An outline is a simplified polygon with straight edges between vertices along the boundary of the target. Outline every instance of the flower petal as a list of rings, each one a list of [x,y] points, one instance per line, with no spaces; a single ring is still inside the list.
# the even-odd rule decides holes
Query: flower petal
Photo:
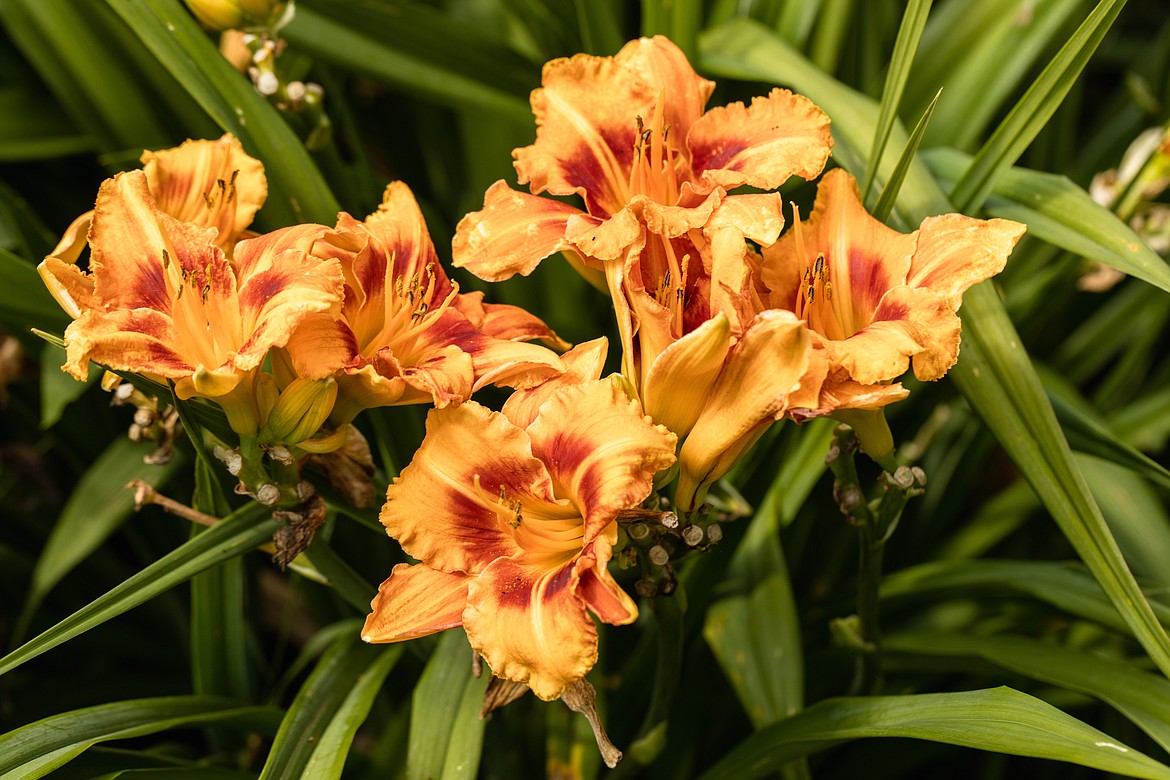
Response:
[[[702,488],[722,476],[740,454],[760,435],[767,424],[784,413],[788,407],[790,395],[799,388],[810,363],[810,337],[803,323],[790,312],[770,309],[759,314],[730,353],[701,415],[684,442],[679,455],[680,477],[675,500],[681,509],[690,512],[701,497]]]
[[[925,287],[942,294],[957,312],[961,304],[961,296],[968,288],[997,274],[1005,267],[1008,256],[1026,228],[1023,224],[1003,219],[981,220],[957,214],[947,214],[924,220],[917,234],[917,242],[906,283],[913,287]]]
[[[648,373],[642,392],[645,411],[658,423],[665,426],[680,437],[685,437],[691,430],[709,399],[711,391],[723,367],[730,345],[730,327],[727,317],[719,314],[670,345],[658,355]]]
[[[488,281],[502,281],[518,273],[527,276],[547,256],[570,247],[564,237],[566,224],[570,217],[581,213],[578,208],[553,200],[511,190],[503,180],[498,180],[486,191],[483,210],[465,215],[458,224],[452,246],[454,267],[464,267],[477,276]]]
[[[566,686],[584,677],[597,660],[597,631],[577,590],[579,576],[576,558],[554,567],[501,557],[472,580],[468,593],[468,603],[463,615],[463,625],[473,648],[485,658],[496,676],[528,684],[536,695],[545,700],[556,699]]]
[[[644,415],[638,402],[630,399],[613,382],[600,380],[570,388],[553,396],[542,406],[536,419],[527,429],[534,455],[546,464],[559,496],[569,497],[585,518],[584,546],[588,544],[615,519],[620,510],[638,505],[650,494],[655,473],[674,464],[676,436]]]
[[[613,625],[628,625],[637,619],[638,611],[634,602],[609,573],[607,565],[611,558],[613,545],[617,535],[617,525],[613,524],[607,530],[596,537],[588,553],[581,555],[586,565],[579,565],[579,594],[586,604],[603,622]],[[587,565],[590,557],[594,560],[593,565]]]
[[[238,348],[234,363],[242,368],[253,368],[262,362],[270,348],[286,346],[294,332],[307,316],[324,313],[336,318],[343,295],[344,281],[340,265],[334,260],[324,261],[307,254],[307,248],[328,229],[317,225],[301,225],[280,230],[262,237],[241,241],[236,247],[236,258],[241,274],[239,292],[239,316],[243,341]],[[340,368],[343,362],[338,354],[329,364],[316,366],[311,373],[316,378],[327,377]]]
[[[527,435],[501,415],[472,402],[430,411],[427,420],[427,435],[408,466],[389,487],[381,518],[389,534],[398,540],[407,553],[437,569],[449,572],[479,573],[495,559],[521,552],[508,521],[514,516],[512,501],[521,501],[526,507],[554,505],[553,487],[544,465],[533,456]]]
[[[87,245],[87,235],[94,213],[90,211],[80,216],[72,222],[55,248],[38,267],[38,272],[50,292],[62,308],[74,319],[80,317],[82,312],[99,305],[94,292],[93,278],[74,265]]]
[[[145,151],[141,157],[149,188],[161,210],[179,220],[217,229],[216,245],[228,252],[251,222],[267,195],[267,185],[262,163],[245,153],[239,141],[228,133],[216,141],[202,140],[188,140],[178,147],[155,152]]]
[[[609,343],[604,336],[592,341],[580,344],[561,356],[565,372],[531,388],[515,390],[505,402],[501,411],[517,427],[526,428],[535,420],[541,406],[555,394],[569,387],[599,379],[603,369]]]
[[[847,339],[838,341],[824,340],[823,344],[831,362],[847,371],[852,379],[864,385],[883,383],[896,379],[904,373],[913,358],[917,377],[926,381],[940,378],[957,360],[959,344],[960,321],[942,295],[929,289],[900,286],[888,292],[875,312],[871,323]]]
[[[694,177],[710,188],[718,186],[729,189],[745,184],[765,190],[778,188],[793,174],[809,181],[819,174],[827,161],[832,144],[827,115],[806,98],[782,89],[774,89],[767,97],[755,97],[749,108],[738,102],[710,110],[692,126],[686,137],[691,154]]]
[[[463,612],[467,603],[469,576],[458,573],[447,573],[422,564],[398,564],[393,569],[389,578],[383,582],[371,604],[372,611],[366,620],[361,633],[362,641],[374,643],[396,642],[425,636],[461,625]]]
[[[152,309],[105,311],[89,310],[68,326],[64,334],[68,359],[63,368],[79,380],[85,380],[91,360],[113,369],[137,372],[164,378],[179,378],[191,375],[196,368],[173,348],[176,339],[173,322],[165,315]]]

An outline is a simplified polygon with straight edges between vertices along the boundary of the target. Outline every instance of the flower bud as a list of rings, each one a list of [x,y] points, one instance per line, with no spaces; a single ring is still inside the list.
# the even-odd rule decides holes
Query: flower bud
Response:
[[[280,395],[260,430],[260,441],[266,444],[282,443],[295,444],[311,437],[328,418],[337,396],[337,382],[333,379],[312,379],[298,378],[288,385]]]
[[[215,30],[259,28],[271,28],[279,21],[288,4],[285,0],[186,0],[187,6],[203,25]]]

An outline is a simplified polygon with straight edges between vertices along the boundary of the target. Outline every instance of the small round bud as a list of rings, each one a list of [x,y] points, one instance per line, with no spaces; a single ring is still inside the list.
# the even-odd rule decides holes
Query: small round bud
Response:
[[[709,543],[714,544],[719,542],[723,537],[723,531],[721,525],[714,523],[707,527],[706,535]]]
[[[664,566],[669,560],[670,555],[668,551],[664,546],[656,544],[649,549],[648,554],[649,559],[655,566]]]
[[[682,537],[686,544],[692,547],[697,546],[703,542],[704,535],[704,531],[702,527],[697,525],[692,524],[685,527],[681,533]]]

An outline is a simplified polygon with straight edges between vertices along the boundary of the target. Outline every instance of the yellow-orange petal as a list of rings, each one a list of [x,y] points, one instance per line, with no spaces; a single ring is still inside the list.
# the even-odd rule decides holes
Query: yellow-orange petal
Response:
[[[582,555],[578,570],[580,575],[578,592],[588,608],[604,622],[613,625],[627,625],[637,620],[638,612],[636,605],[630,597],[610,575],[607,565],[612,556],[612,548],[617,536],[617,524],[612,524],[596,537],[592,545]]]
[[[818,175],[827,161],[832,145],[828,116],[806,98],[778,88],[765,97],[755,97],[748,108],[739,102],[710,110],[691,127],[687,139],[694,178],[701,181],[709,188],[718,186],[729,189],[745,184],[764,190],[776,189],[794,174],[808,180]]]
[[[586,258],[604,262],[620,258],[643,239],[643,226],[630,208],[623,208],[609,218],[600,220],[589,215],[577,214],[570,216],[566,223],[564,236],[569,245]]]
[[[496,676],[526,684],[543,700],[557,699],[566,686],[583,678],[597,661],[597,629],[586,611],[585,603],[577,593],[579,577],[576,558],[555,567],[502,557],[472,579],[468,593],[468,603],[463,615],[463,625],[473,648],[485,658]]]
[[[110,311],[89,310],[67,327],[64,337],[68,357],[63,369],[81,381],[86,378],[90,360],[114,369],[135,372],[158,377],[176,379],[190,375],[196,368],[174,349],[176,339],[173,322],[165,315],[156,310],[144,309]]]
[[[154,152],[146,150],[141,157],[150,190],[161,210],[179,220],[217,229],[216,245],[228,252],[250,224],[267,195],[267,184],[262,163],[245,153],[239,141],[228,133],[217,140],[188,140],[178,147]]]
[[[478,319],[468,316],[473,322],[484,333],[495,338],[513,341],[524,341],[539,340],[555,350],[562,351],[568,350],[572,345],[561,338],[542,320],[521,307],[504,304],[479,303],[483,316]],[[461,295],[460,304],[470,297],[482,298],[482,293]],[[459,309],[466,314],[466,310],[461,304]]]
[[[328,229],[315,225],[301,225],[280,230],[262,237],[241,241],[236,247],[237,267],[249,269],[246,275],[241,272],[238,296],[239,315],[243,339],[233,362],[242,368],[251,368],[260,365],[269,349],[286,345],[294,332],[307,317],[318,313],[336,317],[344,294],[344,279],[340,265],[335,261],[323,261],[308,254],[304,249]],[[317,378],[330,375],[341,367],[342,361],[338,360],[327,365],[320,365],[312,372]]]
[[[723,475],[735,460],[762,432],[763,428],[786,411],[791,394],[799,388],[809,366],[811,341],[804,324],[789,311],[771,310],[760,313],[750,324],[744,335],[731,351],[700,417],[685,440],[679,454],[680,477],[675,500],[681,509],[691,511],[701,499],[705,487]]]
[[[824,384],[821,395],[823,406],[822,411],[826,414],[838,409],[876,409],[907,398],[910,392],[900,383],[865,385],[847,379],[837,380],[830,378]]]
[[[917,241],[906,281],[909,286],[929,288],[943,295],[955,311],[960,307],[962,294],[970,287],[999,273],[1005,267],[1008,256],[1026,228],[1023,224],[1003,219],[981,220],[957,214],[947,214],[926,219],[917,233]]]
[[[555,505],[552,482],[544,465],[533,456],[527,435],[501,415],[470,401],[461,405],[432,410],[427,417],[427,434],[412,461],[389,487],[381,518],[389,534],[398,540],[407,553],[437,569],[450,572],[480,573],[494,560],[521,552],[509,523],[515,512],[511,502],[520,501],[525,507]]]
[[[536,419],[526,430],[535,456],[545,463],[559,495],[569,498],[585,518],[583,545],[587,545],[616,518],[620,510],[639,505],[650,493],[655,474],[673,464],[676,436],[644,415],[639,402],[629,398],[612,382],[600,380],[569,388],[553,396],[542,406]]]
[[[347,324],[328,312],[307,314],[292,333],[285,346],[288,357],[296,376],[308,378],[322,378],[333,375],[341,367],[351,362],[359,354],[355,337]]]
[[[569,387],[600,379],[608,349],[608,341],[604,336],[592,341],[580,344],[561,356],[564,372],[532,388],[517,390],[511,394],[500,411],[517,427],[526,428],[535,420],[541,406],[556,393]]]
[[[646,226],[650,232],[665,238],[674,238],[685,235],[688,231],[703,228],[711,219],[713,213],[725,197],[723,189],[716,188],[711,192],[696,206],[687,206],[660,204],[651,199],[641,195],[636,195],[631,199],[631,204],[641,209]]]
[[[79,269],[75,264],[81,253],[87,245],[87,236],[94,213],[90,211],[76,218],[67,229],[57,245],[38,267],[38,271],[47,288],[61,307],[74,319],[80,317],[82,312],[98,305],[93,286],[93,278]]]
[[[909,368],[912,357],[920,380],[939,379],[956,362],[959,345],[960,322],[943,296],[929,289],[900,286],[888,292],[883,298],[868,325],[845,340],[823,340],[823,346],[831,363],[844,369],[852,379],[864,385],[883,383],[896,379]]]
[[[463,574],[443,572],[422,564],[398,564],[393,568],[390,576],[380,585],[378,593],[371,603],[371,614],[367,616],[361,635],[363,641],[373,643],[387,643],[413,639],[460,626],[467,599],[469,577]]]
[[[549,199],[514,191],[502,180],[498,180],[486,191],[483,210],[466,215],[458,224],[452,246],[454,267],[464,267],[477,276],[488,281],[502,281],[518,273],[525,276],[531,273],[543,259],[570,246],[564,238],[566,224],[571,216],[582,213],[578,208]]]
[[[642,398],[645,410],[656,422],[665,426],[680,437],[685,437],[691,430],[710,398],[710,394],[721,371],[730,348],[730,323],[723,314],[718,314],[664,349],[651,366],[642,389]]]
[[[383,406],[431,403],[440,408],[452,403],[460,403],[471,396],[474,371],[472,357],[454,344],[437,344],[427,349],[409,362],[401,361],[388,346],[377,350],[372,358],[355,357],[345,369],[348,381],[339,385],[343,399],[341,405],[355,405],[354,414],[362,409]]]

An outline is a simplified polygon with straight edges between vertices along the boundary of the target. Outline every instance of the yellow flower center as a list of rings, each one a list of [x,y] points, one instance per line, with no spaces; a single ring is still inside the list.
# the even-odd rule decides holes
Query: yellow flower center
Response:
[[[434,263],[427,263],[421,272],[407,279],[400,275],[395,278],[393,290],[386,290],[385,317],[380,330],[375,337],[363,341],[363,357],[370,358],[381,347],[388,346],[399,361],[407,365],[415,350],[419,336],[436,322],[454,300],[459,287],[452,281],[452,289],[444,299],[436,304],[435,297],[436,278]],[[394,263],[393,255],[388,261],[392,268]]]
[[[818,252],[812,258],[804,242],[801,222],[798,207],[793,203],[794,222],[793,227],[797,256],[806,263],[793,308],[795,315],[805,321],[812,330],[830,339],[842,340],[852,335],[842,323],[838,301],[834,301],[834,293],[829,263],[824,252]]]
[[[517,545],[524,550],[529,560],[534,562],[538,561],[551,568],[563,565],[581,553],[583,546],[584,520],[579,511],[569,500],[561,504],[552,504],[542,501],[530,501],[526,504],[518,498],[509,494],[505,486],[500,484],[497,501],[497,516],[502,524],[511,528]],[[477,473],[475,480],[477,491],[484,492]]]

